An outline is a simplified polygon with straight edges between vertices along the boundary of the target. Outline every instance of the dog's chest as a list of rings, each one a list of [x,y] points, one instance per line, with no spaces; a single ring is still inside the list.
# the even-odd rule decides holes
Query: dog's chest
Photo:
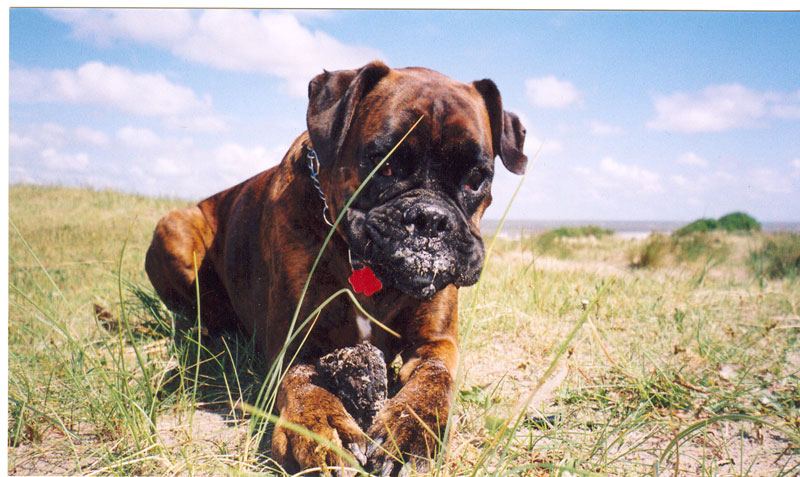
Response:
[[[361,343],[370,341],[372,337],[372,324],[370,320],[358,311],[357,310],[355,318],[358,335],[359,342]]]

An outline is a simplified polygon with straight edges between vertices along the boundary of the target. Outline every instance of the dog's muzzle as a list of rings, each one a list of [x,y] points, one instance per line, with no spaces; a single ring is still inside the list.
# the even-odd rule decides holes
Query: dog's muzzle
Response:
[[[474,284],[479,277],[484,257],[484,248],[481,238],[471,231],[466,218],[453,204],[435,193],[419,189],[407,193],[366,212],[355,209],[348,210],[346,228],[352,254],[369,264],[381,281],[419,299],[430,299],[434,294],[448,285],[467,286]]]

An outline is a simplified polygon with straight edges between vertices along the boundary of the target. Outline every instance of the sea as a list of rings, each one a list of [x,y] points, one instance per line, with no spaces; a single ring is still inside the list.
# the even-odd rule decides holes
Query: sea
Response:
[[[621,238],[637,239],[644,238],[653,233],[661,233],[668,234],[688,224],[688,221],[656,221],[638,220],[630,221],[608,220],[506,220],[499,235],[504,238],[515,239],[544,232],[561,227],[577,227],[593,225],[612,230]],[[762,230],[769,233],[787,232],[800,233],[800,222],[761,222]],[[481,223],[482,234],[486,237],[494,233],[500,221],[496,219],[484,219]]]

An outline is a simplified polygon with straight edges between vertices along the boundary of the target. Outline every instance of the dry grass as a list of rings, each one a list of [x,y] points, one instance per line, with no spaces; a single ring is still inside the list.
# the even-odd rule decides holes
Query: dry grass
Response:
[[[462,325],[463,380],[455,408],[450,449],[438,471],[440,475],[652,474],[657,463],[662,475],[792,475],[800,471],[800,285],[795,275],[775,280],[756,275],[748,263],[752,253],[772,238],[765,235],[735,236],[717,234],[707,243],[690,244],[691,253],[668,247],[659,266],[631,268],[631,258],[644,243],[605,235],[591,239],[559,238],[542,250],[534,239],[498,243],[478,295],[474,288],[461,291],[462,324],[473,323],[468,337]],[[9,472],[15,474],[203,474],[280,471],[269,458],[268,428],[263,439],[239,403],[255,403],[265,371],[250,342],[241,336],[208,337],[192,324],[165,311],[144,277],[142,261],[156,219],[179,202],[72,189],[13,186],[9,194],[12,224],[9,237]],[[111,322],[95,319],[95,302],[111,312]],[[540,378],[557,357],[549,378],[540,384]],[[520,412],[519,403],[530,398],[532,405]]]

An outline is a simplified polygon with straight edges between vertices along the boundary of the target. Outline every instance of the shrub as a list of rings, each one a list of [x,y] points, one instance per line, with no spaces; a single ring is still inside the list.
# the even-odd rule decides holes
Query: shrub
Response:
[[[690,223],[674,232],[674,235],[679,237],[688,235],[694,233],[702,233],[715,230],[719,227],[719,223],[716,219],[702,218]]]
[[[702,218],[690,223],[674,232],[674,235],[680,237],[695,233],[703,233],[718,230],[723,230],[729,232],[735,232],[739,231],[748,232],[757,231],[761,229],[760,224],[754,218],[743,212],[734,212],[723,216],[719,219]]]
[[[721,217],[718,221],[719,227],[727,231],[758,231],[761,229],[761,225],[752,217],[742,212],[734,212]]]
[[[749,262],[751,270],[759,278],[777,279],[787,277],[797,277],[800,270],[800,235],[793,233],[782,233],[767,237],[766,241],[759,250],[751,252]]]

